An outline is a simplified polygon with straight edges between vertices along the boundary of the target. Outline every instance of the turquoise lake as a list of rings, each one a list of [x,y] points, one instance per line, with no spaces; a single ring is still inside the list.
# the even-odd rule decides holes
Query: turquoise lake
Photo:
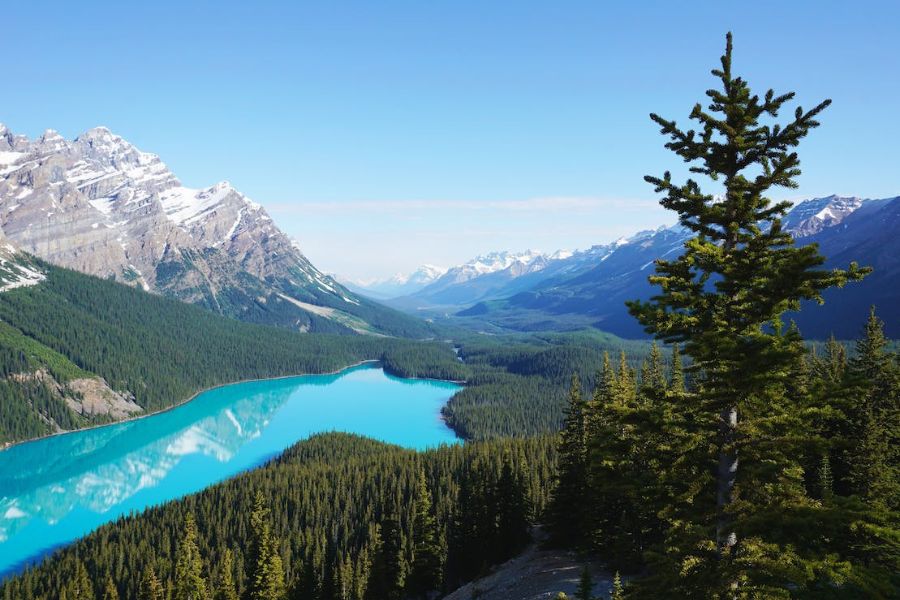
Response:
[[[458,441],[440,417],[440,409],[460,387],[453,383],[429,380],[410,380],[389,376],[377,365],[362,365],[334,375],[314,375],[233,384],[203,392],[193,400],[171,410],[132,421],[46,438],[12,447],[0,453],[0,575],[14,572],[59,547],[122,515],[189,494],[264,462],[294,443],[316,433],[331,431],[352,432],[417,450]]]

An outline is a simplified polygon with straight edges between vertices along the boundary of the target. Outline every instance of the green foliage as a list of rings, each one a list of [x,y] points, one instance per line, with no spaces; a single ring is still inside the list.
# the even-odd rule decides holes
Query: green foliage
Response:
[[[231,549],[227,549],[223,552],[221,564],[219,566],[219,576],[216,585],[215,600],[238,600],[238,595],[234,580],[234,555]]]
[[[138,588],[138,596],[139,600],[164,600],[166,596],[165,589],[162,583],[158,578],[152,564],[145,567],[144,573]],[[238,600],[235,598],[229,598],[222,595],[219,600]]]
[[[262,493],[257,491],[254,501],[253,509],[250,515],[251,539],[251,552],[250,557],[252,568],[250,576],[250,600],[283,600],[286,595],[286,587],[282,562],[279,551],[279,545],[271,530],[269,519],[269,511],[265,504]]]
[[[764,195],[772,186],[793,188],[800,171],[795,146],[819,123],[815,120],[831,101],[825,101],[806,112],[799,108],[785,125],[772,123],[795,94],[755,96],[745,81],[732,75],[732,46],[730,33],[720,67],[712,72],[722,86],[708,91],[708,111],[698,103],[689,117],[699,123],[699,131],[679,129],[674,121],[650,115],[670,141],[665,145],[691,166],[691,172],[722,182],[724,196],[703,193],[694,178],[676,186],[669,173],[645,179],[666,195],[660,204],[678,213],[680,223],[696,235],[685,243],[685,253],[673,260],[656,260],[656,274],[649,279],[661,289],[649,302],[629,302],[631,312],[649,332],[669,342],[683,342],[699,384],[689,401],[661,409],[664,438],[681,446],[669,470],[679,473],[667,482],[665,493],[675,504],[664,515],[665,551],[654,556],[655,586],[683,596],[738,597],[787,594],[787,589],[808,584],[813,571],[838,579],[842,573],[826,559],[802,554],[796,546],[790,520],[815,508],[803,485],[802,442],[813,409],[792,388],[805,350],[798,332],[781,324],[782,313],[799,309],[802,300],[819,300],[824,289],[860,279],[867,271],[852,263],[847,270],[818,270],[824,261],[816,246],[797,247],[780,222],[790,203],[773,203]],[[654,417],[636,408],[634,423]],[[707,466],[719,462],[714,478]]]
[[[173,593],[173,600],[205,600],[209,599],[207,582],[203,574],[204,568],[203,562],[198,545],[198,535],[196,523],[193,516],[189,513],[185,517],[183,525],[183,536],[179,542],[175,557],[175,563]]]
[[[575,593],[575,600],[593,600],[593,580],[591,576],[590,571],[586,565],[582,570],[579,580],[579,583]]]
[[[106,582],[104,588],[102,600],[119,600],[119,596],[118,591],[111,577],[107,576]]]
[[[620,573],[617,571],[614,576],[612,588],[610,592],[610,600],[624,600],[625,596],[624,591],[624,587],[621,580]]]
[[[427,597],[428,591],[441,588],[446,549],[441,542],[442,532],[433,511],[433,504],[431,493],[428,488],[424,470],[419,472],[415,493],[414,518],[412,528],[412,566],[408,581],[407,590],[413,596]]]

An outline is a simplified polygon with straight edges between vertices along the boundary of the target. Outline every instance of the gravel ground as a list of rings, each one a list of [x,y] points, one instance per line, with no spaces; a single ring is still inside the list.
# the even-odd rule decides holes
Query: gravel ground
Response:
[[[495,568],[491,574],[470,583],[445,596],[442,600],[554,600],[561,590],[572,597],[576,589],[582,570],[586,563],[579,560],[574,553],[563,550],[543,550],[538,548],[537,544],[532,544],[520,555]],[[597,564],[588,563],[594,582],[594,595],[600,598],[607,598],[612,584],[612,575]]]

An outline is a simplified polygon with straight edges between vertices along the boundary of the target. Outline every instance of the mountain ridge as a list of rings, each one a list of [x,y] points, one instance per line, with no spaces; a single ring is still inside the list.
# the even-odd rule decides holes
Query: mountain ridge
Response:
[[[498,282],[487,274],[441,290],[441,296],[427,296],[427,289],[408,297],[387,301],[392,305],[414,313],[446,319],[487,331],[533,331],[595,327],[621,336],[639,338],[645,335],[638,323],[627,313],[625,300],[647,299],[654,293],[646,278],[653,272],[654,261],[680,252],[691,232],[679,224],[643,231],[608,244],[597,245],[561,260],[552,261],[540,271]],[[900,314],[894,315],[900,305],[900,295],[890,292],[899,287],[900,271],[893,256],[900,256],[897,239],[889,233],[900,226],[888,218],[892,203],[900,207],[899,198],[869,199],[832,195],[798,202],[785,217],[783,224],[799,244],[818,243],[827,259],[826,268],[844,266],[853,259],[863,265],[872,263],[877,271],[863,282],[826,293],[827,304],[823,310],[811,307],[792,316],[811,337],[826,337],[832,333],[847,338],[854,337],[869,306],[863,306],[868,298],[884,312],[891,335],[900,336]]]
[[[279,325],[302,331],[372,332],[426,337],[428,328],[396,312],[359,297],[316,268],[302,253],[298,243],[280,230],[262,206],[223,181],[202,189],[183,186],[158,155],[143,151],[105,127],[95,127],[69,141],[51,129],[32,141],[0,124],[0,230],[15,247],[55,264],[133,285],[247,321]],[[303,306],[321,306],[330,310],[313,312]]]

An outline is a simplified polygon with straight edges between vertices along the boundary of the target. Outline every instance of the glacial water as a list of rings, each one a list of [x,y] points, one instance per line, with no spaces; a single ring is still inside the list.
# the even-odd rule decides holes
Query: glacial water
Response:
[[[330,431],[352,432],[411,448],[422,449],[456,441],[455,436],[440,418],[440,408],[460,387],[450,382],[403,379],[387,375],[375,365],[362,365],[334,375],[303,376],[234,384],[203,392],[193,400],[171,410],[132,421],[41,439],[0,451],[0,576],[16,572],[53,550],[122,515],[189,494],[264,462],[295,442],[316,433]]]

